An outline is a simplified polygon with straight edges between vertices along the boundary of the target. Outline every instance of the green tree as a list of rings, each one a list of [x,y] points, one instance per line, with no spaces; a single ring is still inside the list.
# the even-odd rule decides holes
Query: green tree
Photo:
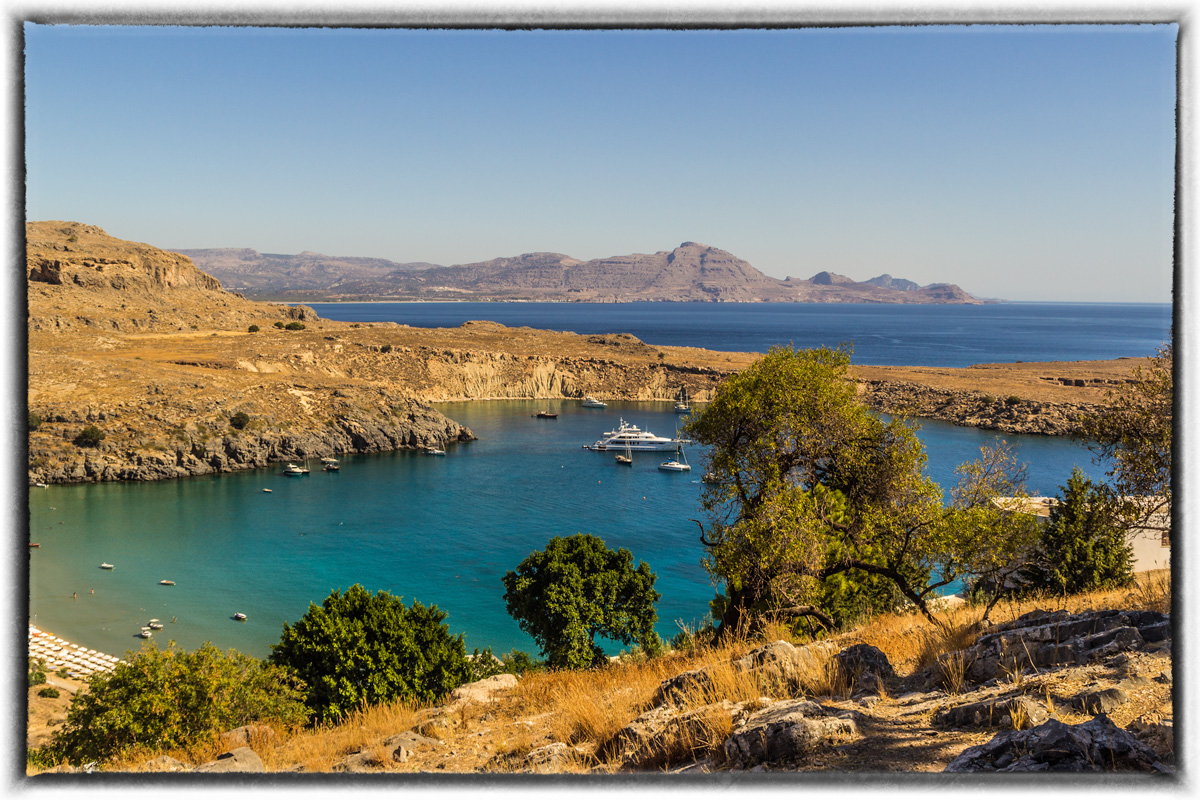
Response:
[[[1165,342],[1145,366],[1134,369],[1132,381],[1108,393],[1104,410],[1085,419],[1082,429],[1083,436],[1089,440],[1099,463],[1107,464],[1110,484],[1098,488],[1108,496],[1123,527],[1169,531],[1172,492],[1173,368],[1173,343]]]
[[[854,600],[891,603],[893,591],[933,620],[928,602],[944,587],[986,564],[987,558],[1018,554],[1021,543],[992,535],[1005,518],[990,503],[996,486],[1019,489],[1019,477],[1003,482],[994,470],[1009,465],[1004,458],[964,474],[955,503],[944,508],[941,489],[924,474],[926,455],[911,423],[897,418],[884,420],[857,401],[855,385],[846,376],[850,361],[849,348],[804,350],[775,348],[746,370],[726,380],[706,408],[685,426],[685,434],[709,447],[707,471],[716,478],[702,489],[701,543],[706,547],[703,563],[714,579],[724,584],[724,599],[713,608],[720,621],[719,636],[762,623],[762,619],[810,617],[831,628],[838,622],[821,603],[853,607]]]
[[[417,601],[407,608],[401,599],[382,590],[372,595],[357,583],[343,593],[335,589],[320,606],[311,603],[307,613],[293,625],[284,624],[281,641],[272,647],[271,662],[293,669],[306,684],[306,701],[316,721],[336,721],[355,708],[402,699],[431,703],[472,678],[472,664],[466,657],[462,634],[452,637],[443,621],[446,615],[435,606],[425,607]]]
[[[33,411],[28,411],[28,426],[29,430],[37,430],[43,421],[41,416]]]
[[[287,727],[302,724],[307,716],[294,680],[283,671],[260,660],[231,650],[223,653],[209,643],[192,652],[180,650],[171,642],[165,650],[152,646],[118,664],[111,673],[97,672],[90,678],[87,691],[76,694],[64,725],[48,744],[48,751],[73,762],[106,760],[141,746],[162,750],[186,746],[215,738],[220,732],[251,723],[270,723]]]
[[[234,428],[238,430],[244,429],[250,421],[249,415],[244,412],[239,411],[230,418],[230,425]]]
[[[286,326],[285,325],[282,321],[276,321],[273,325],[275,328],[282,329]]]
[[[628,644],[637,643],[649,651],[660,647],[654,627],[658,615],[654,607],[661,595],[653,589],[656,577],[644,561],[634,567],[631,553],[623,548],[613,552],[597,536],[583,533],[551,539],[544,551],[534,552],[503,577],[508,612],[537,643],[549,667],[575,669],[601,665],[606,662],[603,651],[595,642],[597,635]]]
[[[81,430],[74,439],[73,442],[77,447],[91,447],[96,449],[107,435],[94,425],[90,425]]]
[[[1132,551],[1123,528],[1116,523],[1111,505],[1100,491],[1076,467],[1065,487],[1061,487],[1060,501],[1051,508],[1048,522],[1044,527],[1034,555],[1021,574],[1025,589],[1047,591],[1062,595],[1074,594],[1094,590],[1129,586],[1133,583]]]
[[[258,325],[252,323],[248,328],[248,332],[252,333],[259,332],[260,329]]]

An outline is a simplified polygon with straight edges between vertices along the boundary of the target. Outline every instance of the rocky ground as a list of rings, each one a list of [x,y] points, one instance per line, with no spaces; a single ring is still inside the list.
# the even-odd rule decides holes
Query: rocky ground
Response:
[[[826,643],[797,647],[780,640],[666,677],[636,708],[641,711],[603,742],[556,739],[550,713],[531,713],[517,701],[521,682],[507,674],[458,688],[442,706],[420,712],[411,726],[343,751],[324,771],[356,773],[431,774],[494,772],[628,774],[847,773],[1113,771],[1165,776],[1175,773],[1170,615],[1149,611],[1100,610],[1077,613],[1036,611],[985,630],[969,647],[944,653],[936,665],[906,672],[893,666],[883,652],[869,644]],[[271,739],[242,728],[224,736],[225,753],[198,766],[163,755],[130,768],[135,771],[309,771],[304,765],[272,757],[269,770],[254,749]],[[715,699],[731,680],[751,680],[759,696],[745,700]]]
[[[346,323],[320,319],[310,309],[252,302],[224,290],[182,256],[110,237],[98,228],[77,223],[27,223],[28,325],[28,405],[42,422],[29,433],[29,483],[160,479],[263,466],[274,461],[469,441],[473,434],[428,405],[433,402],[512,398],[671,400],[683,387],[697,403],[709,399],[723,378],[751,364],[758,355],[649,345],[627,334],[581,335],[473,322],[451,329],[420,329],[392,323]],[[1109,362],[995,365],[950,369],[855,366],[851,371],[866,403],[881,410],[1012,432],[1062,434],[1075,432],[1080,415],[1103,405],[1105,392],[1120,385],[1142,358]],[[92,425],[104,436],[98,443],[78,443],[79,432]],[[250,418],[242,428],[230,424],[239,412]]]

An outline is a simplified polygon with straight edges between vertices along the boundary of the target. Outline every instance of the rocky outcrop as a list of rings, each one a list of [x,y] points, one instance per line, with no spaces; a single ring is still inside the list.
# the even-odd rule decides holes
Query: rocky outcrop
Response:
[[[112,434],[96,447],[82,447],[60,440],[30,437],[29,484],[159,480],[266,467],[275,462],[333,457],[349,453],[372,453],[403,449],[422,449],[473,440],[471,431],[422,403],[411,401],[392,405],[386,414],[369,414],[312,420],[307,430],[289,424],[286,429],[272,426],[269,418],[263,421],[261,429],[234,430],[224,420],[200,427],[183,419],[183,425],[172,428],[170,437],[154,438],[147,448],[141,429],[119,429],[120,417],[115,420],[108,414],[83,414],[67,410],[50,416],[51,423],[66,435],[90,423],[103,423]]]
[[[1145,643],[1162,641],[1170,636],[1170,616],[1149,611],[1100,610],[1072,615],[1066,612],[1030,612],[982,636],[964,652],[966,678],[976,684],[1004,676],[1045,667],[1085,664],[1118,653],[1140,649]]]
[[[193,771],[207,773],[238,772],[251,772],[260,773],[266,771],[261,758],[248,747],[237,747],[230,751],[218,755],[216,759],[196,767]]]
[[[1068,725],[1053,719],[1031,729],[1000,734],[984,745],[967,748],[945,768],[945,772],[1122,772],[1129,771],[1173,774],[1173,768],[1162,763],[1156,753],[1133,734],[1116,726],[1103,714],[1079,725]]]
[[[761,762],[776,762],[792,760],[805,755],[815,749],[850,740],[859,734],[851,713],[845,712],[836,713],[814,702],[806,700],[789,700],[772,704],[752,715],[725,740],[723,749],[726,761],[735,768],[745,768]]]
[[[901,381],[866,380],[859,383],[859,398],[872,408],[889,414],[940,420],[960,425],[1020,434],[1073,435],[1079,432],[1082,418],[1101,411],[1101,406],[1089,403],[1052,402],[1022,399],[1017,397],[999,398],[975,391],[945,389]]]

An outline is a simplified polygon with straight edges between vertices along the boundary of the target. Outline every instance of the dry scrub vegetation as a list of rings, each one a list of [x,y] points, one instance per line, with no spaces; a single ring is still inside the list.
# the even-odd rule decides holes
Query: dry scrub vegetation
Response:
[[[506,772],[527,769],[526,755],[555,741],[569,747],[552,771],[603,773],[622,771],[620,731],[650,707],[661,682],[682,672],[709,666],[711,686],[690,688],[676,704],[679,708],[708,709],[679,721],[672,729],[673,740],[653,765],[666,771],[716,753],[732,731],[731,716],[721,710],[721,701],[744,704],[752,712],[763,697],[806,697],[837,705],[850,700],[847,679],[835,667],[831,655],[850,644],[865,643],[882,649],[902,680],[927,667],[935,667],[943,689],[952,696],[962,688],[965,663],[957,652],[973,643],[980,631],[981,608],[962,606],[937,614],[937,625],[916,614],[886,614],[871,619],[855,629],[830,638],[831,647],[785,681],[768,684],[765,672],[737,671],[731,663],[765,641],[793,639],[783,626],[769,626],[762,636],[650,659],[626,659],[599,670],[534,672],[523,676],[514,689],[497,694],[491,702],[424,708],[401,703],[361,710],[339,725],[299,731],[252,730],[248,743],[270,772],[328,772],[343,769],[339,763],[354,753],[367,770],[394,773]],[[1139,574],[1132,589],[1006,602],[991,612],[997,624],[1036,609],[1074,612],[1111,608],[1171,611],[1170,571]],[[898,746],[881,749],[881,756],[856,751],[851,762],[828,757],[814,759],[801,769],[920,771],[940,770],[944,764],[932,755],[920,756]],[[1018,673],[1007,676],[1008,685],[1045,701],[1068,723],[1088,718],[1054,706],[1054,698],[1069,694],[1073,687],[1057,685],[1058,676]],[[141,771],[150,760],[164,754],[190,764],[205,763],[230,747],[228,743],[216,742],[179,751],[136,753],[105,769]],[[415,748],[406,762],[395,762],[383,740],[408,730],[440,741],[435,745]],[[1147,712],[1171,717],[1168,686],[1157,695],[1112,717],[1121,725]],[[943,732],[936,740],[950,758],[964,747],[988,741],[991,733]],[[884,694],[872,708],[872,715],[903,715],[898,701]],[[908,727],[902,735],[913,739],[918,731]]]

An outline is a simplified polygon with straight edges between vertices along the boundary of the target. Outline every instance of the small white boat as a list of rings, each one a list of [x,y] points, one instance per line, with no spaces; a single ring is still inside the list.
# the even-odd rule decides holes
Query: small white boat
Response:
[[[38,488],[48,488],[47,484],[43,482],[38,482],[34,485]]]
[[[164,585],[171,586],[175,585],[175,581],[171,580],[164,579],[159,581],[160,585]]]
[[[425,450],[427,455],[438,456],[445,456],[447,452],[443,449],[430,447]]]
[[[265,488],[261,491],[263,491],[263,493],[270,493],[273,491],[269,488]]]
[[[336,472],[340,470],[340,465],[335,461],[330,461],[332,462],[325,463],[323,467],[323,471]]]
[[[338,464],[338,460],[330,457],[327,457],[320,459],[322,464]]]
[[[591,396],[586,396],[581,405],[585,408],[606,408],[607,404]]]
[[[683,472],[690,471],[691,467],[687,463],[681,447],[677,452],[677,458],[660,464],[658,469],[665,471],[670,471]]]
[[[233,615],[234,620],[243,621],[247,619],[247,615],[240,612],[238,612]]]
[[[105,562],[100,565],[100,569],[110,570],[114,569],[114,565]]]
[[[157,619],[151,619],[148,623],[147,627],[153,630],[163,630],[163,624]]]
[[[141,627],[139,635],[143,638],[151,638],[152,634],[152,629],[149,627]]]
[[[289,462],[283,470],[283,474],[291,476],[296,475],[306,475],[310,473],[309,469],[300,467]]]
[[[688,397],[686,387],[681,387],[676,399],[673,409],[675,413],[682,413],[687,414],[691,411]]]

